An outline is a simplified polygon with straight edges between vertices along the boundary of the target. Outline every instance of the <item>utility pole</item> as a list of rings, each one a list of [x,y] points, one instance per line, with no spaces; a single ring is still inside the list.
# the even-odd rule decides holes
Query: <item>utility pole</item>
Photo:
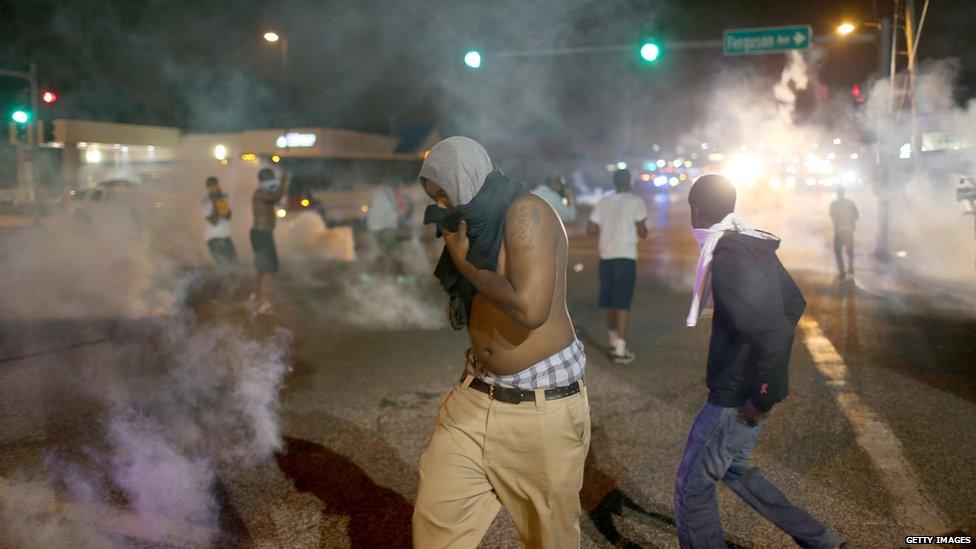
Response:
[[[877,198],[878,210],[878,221],[875,254],[879,259],[887,260],[889,256],[888,245],[888,207],[887,194],[889,174],[887,168],[885,153],[887,147],[888,125],[890,124],[892,107],[890,102],[893,97],[893,76],[890,80],[892,90],[889,102],[889,110],[885,113],[875,111],[875,153],[874,178],[874,191]],[[891,54],[893,44],[889,42],[893,33],[891,19],[887,17],[883,17],[880,22],[880,29],[878,59],[879,66],[878,71],[880,76],[893,69],[894,58]]]
[[[917,123],[917,112],[915,88],[916,66],[915,59],[916,37],[914,33],[915,27],[915,19],[914,0],[906,0],[905,9],[905,28],[906,49],[908,58],[907,65],[908,79],[907,86],[910,104],[911,124],[911,155],[913,162],[913,175],[917,176],[919,169],[919,160],[920,154]]]
[[[915,87],[918,47],[929,5],[929,0],[925,3],[916,29],[914,0],[904,0],[904,11],[900,0],[893,0],[893,22],[890,28],[889,73],[890,90],[887,116],[883,123],[879,119],[876,124],[880,131],[877,141],[879,147],[876,158],[878,180],[875,188],[878,199],[878,230],[875,254],[881,261],[890,259],[889,246],[890,233],[889,208],[892,186],[890,181],[886,157],[892,148],[893,143],[882,143],[883,135],[892,135],[897,119],[907,98],[909,105],[911,121],[910,152],[913,165],[913,179],[917,179],[921,170],[920,158],[921,152],[917,116],[917,104]],[[897,69],[897,57],[903,53],[907,59],[907,67],[903,92],[897,92],[901,87],[896,85]],[[904,52],[898,52],[898,34],[903,28],[906,48]],[[896,92],[900,97],[896,108]]]
[[[876,121],[876,125],[879,129],[879,137],[877,141],[878,151],[876,157],[877,164],[876,169],[877,178],[875,188],[878,204],[878,223],[876,239],[875,256],[882,261],[890,260],[889,241],[889,204],[891,183],[888,167],[888,159],[891,143],[885,140],[885,135],[889,141],[894,122],[898,45],[898,35],[900,16],[900,0],[893,0],[892,19],[889,29],[890,39],[890,45],[887,52],[879,52],[879,66],[881,74],[884,74],[884,66],[887,57],[889,81],[889,99],[887,112]],[[884,39],[884,26],[883,22],[882,34]]]
[[[284,91],[284,106],[283,113],[285,144],[285,150],[284,157],[288,157],[288,147],[290,146],[288,134],[289,134],[289,120],[291,104],[291,98],[289,78],[288,55],[288,44],[287,37],[283,36],[281,42],[281,53],[282,75]]]

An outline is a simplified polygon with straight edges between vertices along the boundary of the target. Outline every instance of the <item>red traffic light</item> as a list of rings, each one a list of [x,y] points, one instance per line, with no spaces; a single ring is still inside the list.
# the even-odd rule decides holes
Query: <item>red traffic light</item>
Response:
[[[862,92],[862,87],[858,84],[854,84],[851,88],[851,95],[855,102],[861,103],[865,101],[866,99]]]
[[[41,93],[41,100],[44,105],[49,106],[53,105],[57,101],[58,97],[54,91],[46,90]]]

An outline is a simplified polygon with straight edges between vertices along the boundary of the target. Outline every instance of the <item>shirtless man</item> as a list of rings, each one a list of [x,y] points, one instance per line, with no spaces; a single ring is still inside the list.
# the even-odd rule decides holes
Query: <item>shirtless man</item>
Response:
[[[468,353],[466,376],[442,401],[432,437],[420,463],[420,485],[413,518],[413,538],[416,548],[476,547],[502,505],[510,512],[525,547],[579,547],[580,492],[590,433],[589,407],[582,377],[586,359],[565,305],[568,242],[564,227],[553,208],[540,197],[523,191],[504,208],[498,208],[497,230],[503,231],[496,270],[482,269],[471,263],[468,221],[462,220],[454,233],[441,226],[446,248],[458,272],[478,290],[470,304],[467,326],[472,349]],[[425,190],[439,207],[472,214],[483,213],[501,188],[525,187],[495,170],[482,146],[467,138],[452,137],[432,148],[419,175]],[[464,208],[483,188],[488,189],[470,212]]]
[[[251,297],[251,304],[258,314],[269,314],[272,310],[267,294],[270,283],[279,266],[273,234],[276,221],[275,205],[286,192],[290,173],[285,173],[280,182],[271,168],[262,168],[258,174],[259,184],[252,197],[253,225],[249,235],[254,255],[254,261],[256,272],[256,285],[255,292]]]

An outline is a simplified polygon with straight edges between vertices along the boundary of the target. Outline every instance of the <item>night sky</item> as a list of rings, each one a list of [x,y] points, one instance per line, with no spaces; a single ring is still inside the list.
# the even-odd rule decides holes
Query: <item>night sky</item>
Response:
[[[891,11],[891,1],[730,2],[566,0],[523,1],[393,2],[366,0],[260,2],[235,0],[181,1],[74,0],[0,1],[0,67],[22,71],[31,59],[38,63],[43,86],[55,88],[62,99],[43,116],[178,126],[193,131],[226,131],[282,125],[329,126],[381,132],[413,122],[437,124],[445,133],[464,132],[490,138],[614,140],[622,121],[638,116],[643,125],[660,130],[693,123],[700,114],[696,99],[703,97],[714,76],[728,70],[743,70],[759,78],[775,79],[783,65],[783,55],[723,59],[720,52],[666,51],[656,66],[643,66],[629,52],[492,60],[491,51],[635,43],[645,36],[666,40],[720,39],[723,29],[809,23],[817,34],[830,34],[840,21],[863,22]],[[960,102],[976,94],[976,54],[969,51],[976,26],[976,1],[933,1],[919,48],[922,60],[957,57],[960,69],[957,93]],[[852,83],[863,82],[877,65],[876,44],[830,46],[818,63],[819,80],[837,93],[846,93]],[[290,94],[284,95],[279,50],[263,42],[261,35],[270,28],[288,36]],[[0,105],[7,111],[21,100],[24,86],[17,80],[0,78]],[[486,66],[476,73],[461,64],[464,51],[476,47],[486,54]]]

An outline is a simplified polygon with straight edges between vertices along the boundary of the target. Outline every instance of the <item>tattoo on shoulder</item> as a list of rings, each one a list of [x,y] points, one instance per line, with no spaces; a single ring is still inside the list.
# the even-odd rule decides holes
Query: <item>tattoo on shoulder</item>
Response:
[[[516,212],[516,222],[517,236],[520,241],[526,241],[526,243],[531,243],[534,234],[540,223],[541,216],[538,205],[532,203],[519,206]]]
[[[520,252],[530,250],[535,247],[535,236],[541,221],[541,213],[537,204],[530,203],[518,206],[515,212],[514,226],[512,228],[512,234],[514,242],[511,243],[513,251]]]

